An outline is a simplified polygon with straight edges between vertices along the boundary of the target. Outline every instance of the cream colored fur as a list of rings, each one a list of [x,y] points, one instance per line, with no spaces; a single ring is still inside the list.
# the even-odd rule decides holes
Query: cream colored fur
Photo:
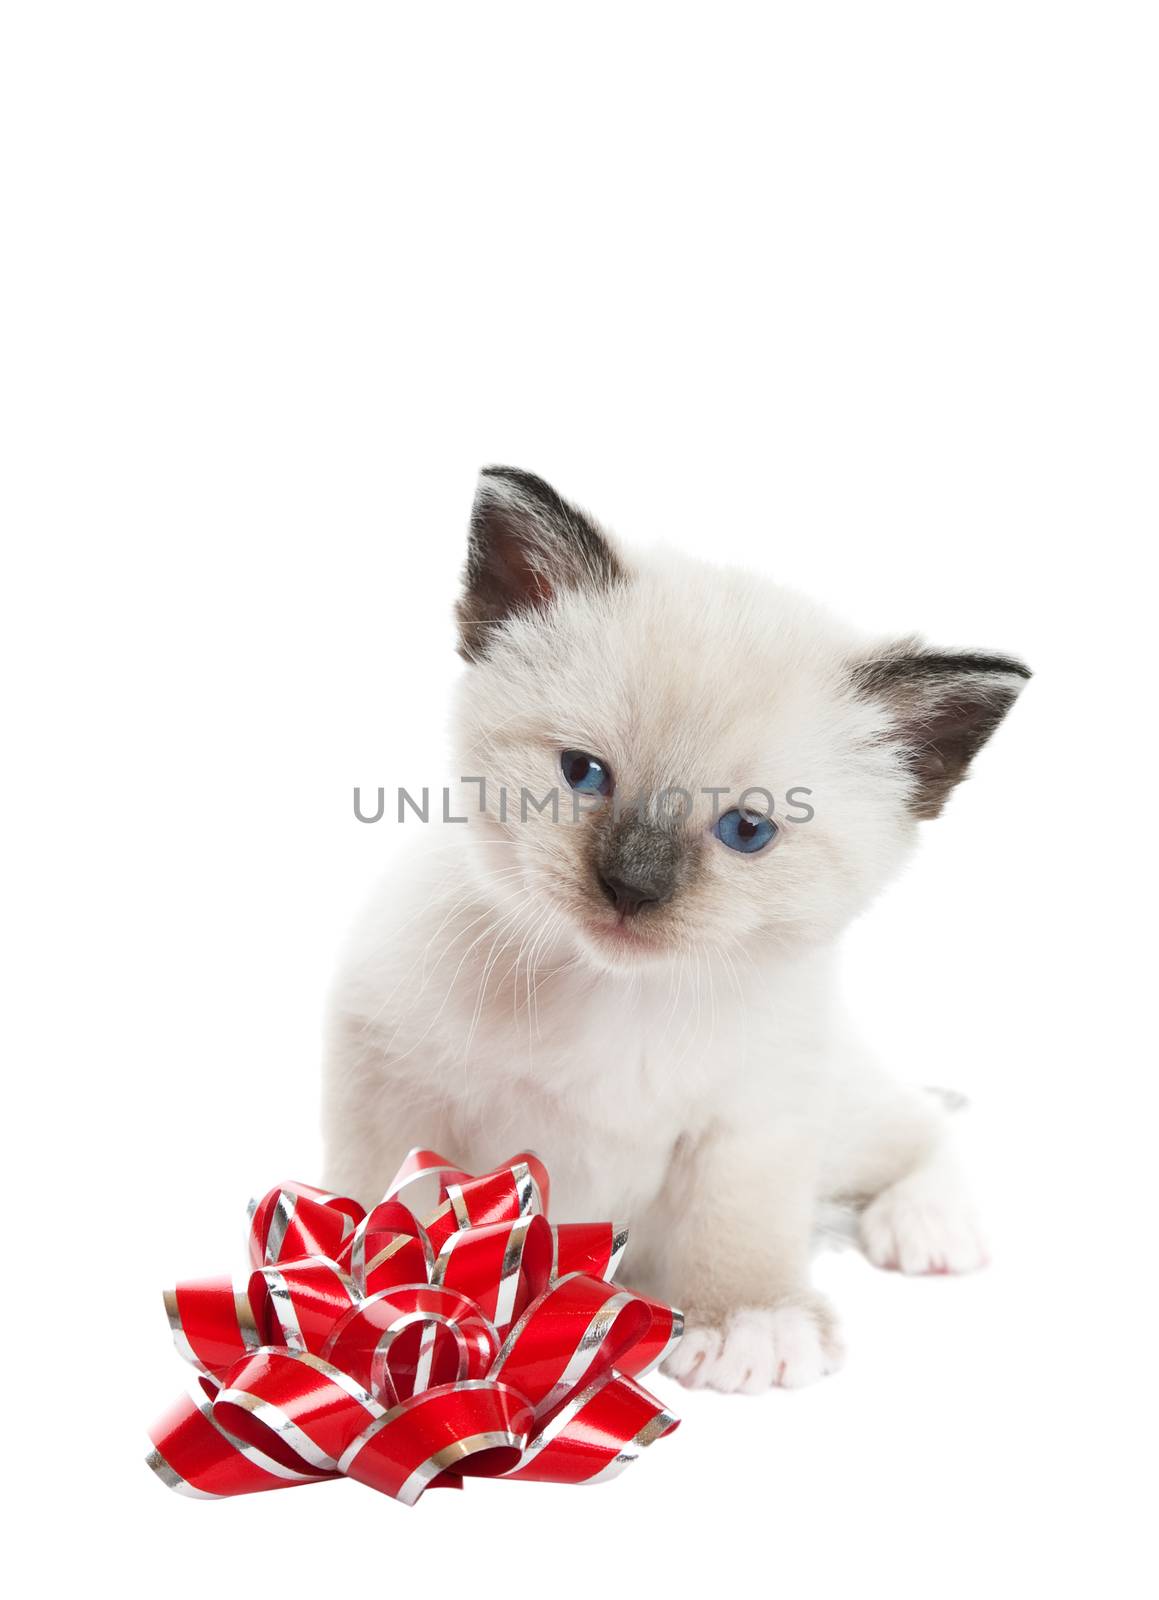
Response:
[[[406,868],[383,885],[355,929],[334,993],[325,1094],[328,1184],[372,1202],[410,1146],[425,1143],[479,1171],[528,1146],[550,1166],[556,1219],[626,1218],[633,1228],[624,1278],[684,1306],[690,1329],[669,1368],[687,1382],[741,1391],[805,1383],[835,1368],[842,1353],[834,1316],[810,1284],[811,1245],[820,1206],[837,1199],[859,1207],[862,1246],[873,1261],[909,1272],[970,1270],[984,1254],[952,1156],[946,1111],[928,1093],[892,1082],[847,1033],[833,987],[833,941],[910,854],[918,830],[907,804],[912,779],[892,733],[890,710],[853,692],[849,666],[873,647],[804,600],[750,576],[661,555],[634,562],[627,583],[561,590],[547,608],[518,614],[498,631],[484,659],[463,669],[453,726],[460,773],[488,777],[487,814],[463,825],[411,827]],[[590,818],[572,819],[558,768],[561,747],[597,752],[625,788],[765,786],[776,795],[782,835],[767,851],[743,856],[712,839],[707,798],[687,824],[697,866],[689,882],[635,940],[623,938],[594,886],[585,843]],[[540,794],[558,783],[564,800],[561,817],[497,818],[499,784]],[[812,820],[788,821],[781,799],[795,785],[811,789]],[[461,809],[477,805],[477,788],[466,787]]]

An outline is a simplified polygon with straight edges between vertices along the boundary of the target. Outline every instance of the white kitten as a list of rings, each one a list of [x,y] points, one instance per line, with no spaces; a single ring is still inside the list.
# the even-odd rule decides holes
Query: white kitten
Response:
[[[832,1314],[810,1284],[810,1245],[820,1204],[833,1199],[859,1205],[861,1244],[873,1262],[911,1272],[970,1270],[984,1254],[947,1145],[945,1111],[929,1094],[892,1083],[844,1033],[832,990],[833,939],[896,870],[1024,684],[1027,668],[1003,656],[935,653],[913,639],[871,646],[803,600],[752,577],[667,556],[628,561],[593,521],[532,475],[496,467],[480,477],[459,618],[467,670],[459,691],[455,731],[465,783],[458,826],[423,828],[409,873],[386,884],[357,929],[335,996],[325,1106],[329,1185],[373,1202],[411,1144],[424,1143],[479,1171],[528,1146],[549,1164],[556,1220],[626,1217],[632,1225],[628,1280],[685,1308],[689,1329],[668,1368],[687,1382],[743,1391],[805,1383],[836,1366],[841,1351]],[[559,820],[528,802],[557,791]]]

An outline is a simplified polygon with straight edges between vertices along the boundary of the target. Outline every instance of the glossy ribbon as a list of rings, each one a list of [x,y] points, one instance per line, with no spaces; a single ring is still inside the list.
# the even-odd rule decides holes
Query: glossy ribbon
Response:
[[[679,1312],[613,1284],[628,1231],[612,1223],[552,1225],[547,1221],[548,1173],[529,1152],[490,1173],[474,1178],[430,1151],[414,1150],[374,1209],[297,1183],[274,1189],[250,1209],[250,1275],[181,1283],[164,1297],[177,1348],[197,1370],[190,1389],[152,1429],[149,1464],[166,1485],[196,1497],[216,1498],[348,1476],[410,1505],[433,1483],[458,1486],[467,1474],[589,1484],[614,1475],[677,1422],[635,1379],[661,1361],[683,1332]],[[440,1180],[440,1205],[421,1223],[399,1196],[411,1183],[433,1174]]]

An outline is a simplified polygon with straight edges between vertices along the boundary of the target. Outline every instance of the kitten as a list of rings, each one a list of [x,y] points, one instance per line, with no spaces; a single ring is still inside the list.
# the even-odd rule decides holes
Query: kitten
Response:
[[[533,475],[490,467],[480,478],[458,617],[464,672],[455,713],[456,752],[463,776],[462,825],[422,829],[407,870],[385,885],[358,927],[334,996],[325,1095],[328,1184],[371,1203],[412,1144],[423,1143],[479,1171],[528,1146],[550,1167],[555,1219],[629,1218],[628,1282],[685,1308],[688,1329],[667,1369],[688,1383],[742,1392],[806,1383],[835,1368],[842,1354],[834,1314],[810,1284],[811,1239],[823,1203],[855,1203],[862,1247],[873,1263],[910,1272],[966,1271],[983,1264],[983,1249],[948,1141],[946,1109],[930,1093],[894,1084],[844,1032],[833,994],[834,939],[908,857],[921,819],[934,817],[1030,676],[1022,663],[1004,656],[933,651],[915,639],[868,643],[799,597],[751,576],[668,556],[628,558],[594,521]],[[557,789],[559,818],[531,804]]]

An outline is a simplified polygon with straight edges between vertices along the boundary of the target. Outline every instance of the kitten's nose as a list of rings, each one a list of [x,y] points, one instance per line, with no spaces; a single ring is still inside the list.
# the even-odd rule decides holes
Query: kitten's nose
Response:
[[[679,881],[681,849],[679,841],[671,830],[630,815],[618,823],[604,842],[600,857],[594,864],[596,878],[604,895],[624,917],[637,915],[640,911],[662,904],[673,897]]]
[[[651,891],[642,885],[632,884],[618,877],[597,872],[598,881],[605,896],[624,916],[633,916],[646,906],[658,903],[664,897]]]

